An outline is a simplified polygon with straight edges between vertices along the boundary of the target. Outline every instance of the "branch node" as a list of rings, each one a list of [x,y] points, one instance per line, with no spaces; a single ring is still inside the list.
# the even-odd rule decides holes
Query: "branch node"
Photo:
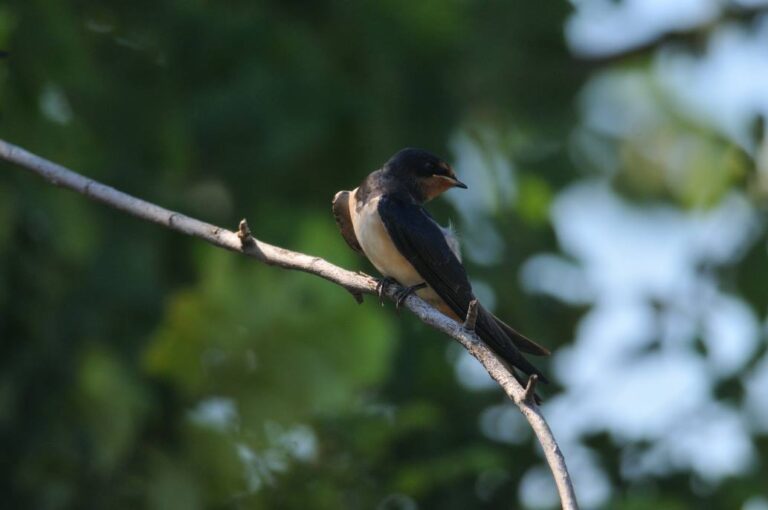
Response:
[[[474,331],[478,313],[478,299],[473,299],[469,304],[468,310],[463,326],[467,331]]]
[[[529,376],[524,392],[524,396],[523,401],[529,404],[536,404],[536,394],[535,390],[538,379],[538,374],[533,374]]]
[[[363,293],[355,289],[350,287],[344,286],[344,287],[352,296],[358,304],[362,304],[364,301]]]
[[[246,219],[242,219],[239,224],[238,229],[237,235],[241,242],[241,247],[244,249],[251,246],[255,244],[255,240],[251,232]]]

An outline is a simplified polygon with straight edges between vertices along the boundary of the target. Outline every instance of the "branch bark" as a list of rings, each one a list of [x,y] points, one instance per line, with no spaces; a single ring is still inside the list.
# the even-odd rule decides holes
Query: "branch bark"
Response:
[[[0,140],[0,158],[24,168],[41,176],[53,185],[70,189],[96,201],[143,219],[182,233],[202,239],[216,246],[254,258],[266,264],[313,274],[339,285],[351,293],[359,302],[364,294],[376,294],[377,280],[369,275],[349,271],[334,265],[321,258],[274,246],[256,239],[251,233],[246,222],[242,220],[236,232],[206,223],[132,196],[74,172],[62,166],[35,155],[13,144]],[[536,379],[529,380],[526,389],[520,385],[506,366],[472,331],[474,324],[471,311],[465,324],[458,323],[437,311],[413,293],[402,303],[422,321],[456,340],[479,361],[520,410],[532,428],[543,450],[557,487],[563,510],[577,510],[578,506],[564,457],[547,423],[533,397]],[[384,291],[393,300],[399,288],[390,284]]]

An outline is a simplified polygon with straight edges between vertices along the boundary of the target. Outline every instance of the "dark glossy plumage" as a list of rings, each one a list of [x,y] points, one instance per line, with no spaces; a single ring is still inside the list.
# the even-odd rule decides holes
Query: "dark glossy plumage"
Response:
[[[399,283],[410,286],[423,281],[429,286],[417,293],[445,313],[461,321],[466,316],[470,303],[475,297],[464,267],[445,236],[450,235],[437,224],[423,207],[423,203],[452,187],[467,187],[457,179],[449,165],[430,153],[419,149],[404,149],[393,156],[382,168],[371,173],[356,190],[339,192],[334,199],[333,211],[343,237],[353,249],[366,255],[385,276],[401,275]],[[548,350],[520,334],[479,305],[475,330],[480,338],[510,365],[527,374],[537,374],[542,381],[547,381],[543,374],[522,355],[521,351],[537,355],[548,355]]]

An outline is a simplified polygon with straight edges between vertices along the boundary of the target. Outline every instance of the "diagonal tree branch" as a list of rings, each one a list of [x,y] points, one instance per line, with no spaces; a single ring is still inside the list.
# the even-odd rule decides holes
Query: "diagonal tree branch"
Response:
[[[236,233],[198,220],[145,201],[83,176],[0,139],[0,158],[20,166],[41,176],[54,185],[70,189],[97,201],[137,217],[204,240],[216,246],[254,258],[266,264],[313,274],[341,286],[361,300],[363,294],[376,294],[377,280],[370,276],[340,268],[317,256],[312,256],[268,244],[253,237],[244,220]],[[555,480],[563,510],[577,510],[578,506],[564,457],[548,425],[534,399],[535,378],[528,382],[527,388],[523,388],[503,362],[472,331],[474,318],[469,316],[464,324],[460,324],[437,311],[413,293],[404,302],[405,306],[425,323],[454,338],[473,356],[480,361],[490,375],[518,407],[532,428],[543,449],[546,459]],[[393,284],[384,291],[392,300],[399,288]]]

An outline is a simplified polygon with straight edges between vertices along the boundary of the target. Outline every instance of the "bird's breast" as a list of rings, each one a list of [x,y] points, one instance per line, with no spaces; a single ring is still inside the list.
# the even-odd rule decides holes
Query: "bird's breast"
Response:
[[[424,281],[415,269],[399,251],[392,240],[378,212],[379,197],[374,197],[362,204],[357,204],[355,200],[350,200],[350,208],[355,234],[366,256],[382,275],[393,278],[403,285],[408,286],[419,284]]]

